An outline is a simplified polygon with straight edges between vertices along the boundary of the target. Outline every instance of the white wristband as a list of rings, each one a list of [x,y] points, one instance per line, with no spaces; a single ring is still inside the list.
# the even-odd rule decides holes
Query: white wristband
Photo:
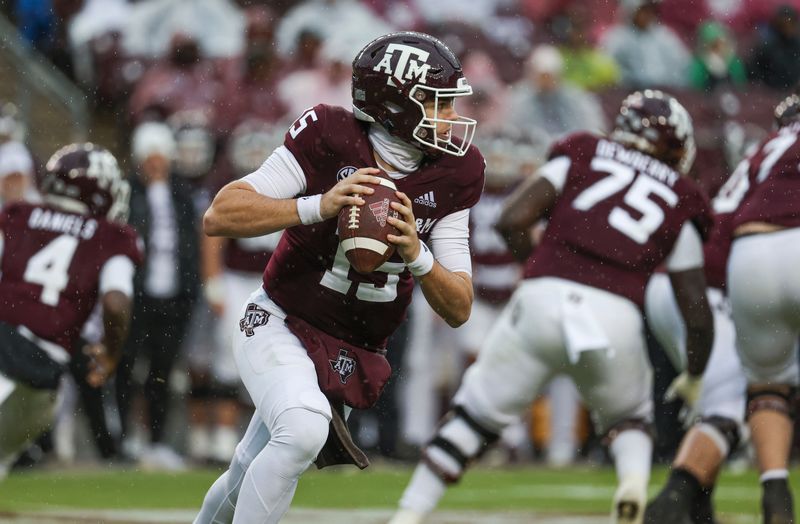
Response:
[[[434,263],[434,257],[432,253],[428,248],[424,242],[420,241],[420,251],[417,258],[406,265],[413,276],[418,277],[422,276],[428,273],[433,269]]]
[[[321,215],[321,194],[316,194],[316,195],[301,197],[297,199],[297,211],[302,224],[307,225],[324,221]]]

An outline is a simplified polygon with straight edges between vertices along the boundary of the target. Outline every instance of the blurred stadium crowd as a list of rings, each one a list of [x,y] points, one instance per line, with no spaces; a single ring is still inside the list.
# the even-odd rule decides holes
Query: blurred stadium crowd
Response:
[[[200,218],[218,188],[256,169],[282,139],[287,127],[305,108],[321,103],[351,107],[350,61],[368,40],[396,29],[424,31],[443,39],[463,62],[465,74],[476,92],[459,111],[478,120],[476,139],[488,162],[485,205],[472,211],[476,306],[498,312],[520,275],[492,228],[500,196],[544,161],[549,144],[573,130],[607,131],[624,93],[640,87],[661,87],[677,97],[693,115],[698,148],[695,174],[712,196],[751,144],[762,138],[770,127],[772,107],[800,80],[800,1],[748,0],[455,0],[424,1],[354,0],[15,0],[0,3],[25,39],[86,92],[95,118],[113,118],[113,131],[93,138],[126,159],[132,186],[131,222],[147,242],[147,261],[138,277],[133,328],[115,383],[101,392],[85,386],[78,371],[62,385],[61,413],[50,443],[39,442],[65,462],[86,456],[75,412],[87,414],[99,457],[139,462],[145,467],[178,470],[192,463],[227,463],[249,413],[229,353],[227,336],[248,293],[257,286],[276,237],[224,242],[200,234]],[[397,374],[377,408],[354,416],[355,434],[363,446],[391,458],[417,458],[410,452],[431,437],[436,421],[488,328],[472,324],[453,332],[418,299],[408,322],[392,341],[389,354]],[[540,459],[563,466],[595,451],[590,424],[568,379],[555,379],[548,400],[532,406],[529,419],[506,433],[503,460]],[[29,124],[9,100],[0,119],[0,201],[35,198],[36,175],[49,151],[28,151],[26,141],[43,130]],[[657,410],[659,458],[668,459],[679,441],[678,406],[661,404]],[[676,373],[654,344],[651,357],[656,369],[656,400]],[[98,338],[89,324],[83,336]]]

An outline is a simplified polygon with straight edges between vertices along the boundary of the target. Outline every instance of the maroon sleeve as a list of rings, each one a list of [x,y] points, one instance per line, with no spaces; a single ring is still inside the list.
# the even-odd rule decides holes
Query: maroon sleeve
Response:
[[[548,161],[565,155],[574,160],[589,160],[594,156],[597,141],[597,137],[589,133],[581,132],[577,132],[566,136],[556,142],[551,146]]]
[[[303,170],[307,175],[316,171],[315,167],[326,160],[330,152],[326,139],[327,135],[325,131],[328,118],[329,106],[320,104],[305,111],[290,127],[285,136],[284,144],[293,155]]]
[[[118,234],[114,235],[117,240],[114,244],[113,250],[108,257],[119,255],[124,255],[131,259],[135,266],[141,266],[144,260],[144,244],[135,229],[126,224],[119,226]]]
[[[686,193],[681,200],[680,205],[686,207],[689,218],[698,230],[703,241],[707,241],[711,232],[714,222],[714,218],[709,200],[703,190],[693,181],[689,179],[685,179],[688,184],[694,189]]]
[[[453,212],[473,207],[479,200],[483,192],[485,181],[485,175],[486,163],[484,158],[480,152],[476,147],[471,147],[464,158],[464,163],[463,176],[456,178],[456,183],[460,182],[459,189],[460,196],[453,210]]]

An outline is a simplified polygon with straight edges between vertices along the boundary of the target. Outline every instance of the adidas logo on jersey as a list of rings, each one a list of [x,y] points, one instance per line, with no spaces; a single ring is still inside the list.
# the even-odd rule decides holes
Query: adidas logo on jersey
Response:
[[[429,207],[436,208],[437,206],[434,197],[434,193],[435,192],[431,191],[414,199],[414,203],[424,205]]]

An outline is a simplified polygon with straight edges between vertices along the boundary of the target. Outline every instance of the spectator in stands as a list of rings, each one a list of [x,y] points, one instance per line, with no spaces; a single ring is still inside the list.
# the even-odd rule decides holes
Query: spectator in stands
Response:
[[[279,100],[287,109],[287,114],[292,118],[296,118],[306,109],[320,103],[346,107],[352,106],[351,81],[352,72],[350,64],[352,57],[355,53],[343,42],[339,40],[329,39],[324,44],[318,56],[316,67],[309,69],[296,71],[283,78],[277,85],[277,92]]]
[[[548,142],[554,141],[565,134],[580,129],[595,132],[603,132],[606,127],[604,115],[598,101],[593,95],[563,81],[563,60],[558,50],[554,46],[544,45],[534,49],[526,64],[527,76],[512,87],[510,110],[510,120],[513,125],[532,136],[539,136],[542,132],[546,133]]]
[[[384,34],[391,32],[392,28],[372,11],[362,2],[355,0],[305,0],[286,13],[277,28],[276,41],[278,52],[284,58],[295,55],[298,50],[298,45],[301,41],[301,35],[308,34],[317,35],[322,43],[333,39],[338,41],[350,50],[354,50],[353,54],[372,39]]]
[[[709,21],[700,26],[697,36],[697,48],[690,67],[689,74],[690,85],[695,89],[710,91],[720,85],[740,87],[747,81],[745,66],[736,54],[733,41],[724,27],[719,22]]]
[[[800,25],[798,25],[798,11],[793,7],[786,5],[778,7],[764,37],[755,49],[750,59],[749,72],[751,78],[771,88],[784,90],[792,87],[800,78]]]
[[[246,14],[247,18],[246,41],[244,53],[232,60],[232,66],[226,77],[218,102],[217,119],[217,131],[225,135],[230,134],[237,125],[249,118],[255,118],[267,122],[274,122],[286,115],[286,108],[276,95],[276,87],[284,67],[274,49],[274,14],[265,6],[255,6],[247,9]]]
[[[26,200],[33,201],[38,200],[34,182],[34,164],[30,153],[25,145],[18,141],[10,140],[0,143],[0,206],[7,202]]]
[[[463,101],[469,106],[469,110],[464,112],[473,116],[481,125],[477,133],[486,137],[492,133],[502,131],[507,124],[507,115],[509,111],[509,88],[501,79],[495,63],[490,55],[480,49],[469,53],[463,60],[463,68],[465,75],[472,80],[473,95]]]
[[[149,368],[144,390],[150,445],[140,456],[142,467],[156,469],[179,470],[185,467],[183,460],[166,442],[166,427],[170,401],[170,378],[197,294],[198,282],[198,230],[191,196],[180,178],[171,174],[176,145],[171,129],[163,123],[146,122],[135,129],[132,141],[133,159],[137,167],[136,176],[131,177],[130,223],[144,239],[146,258],[135,278],[135,303],[129,340],[118,368],[117,385],[118,403],[125,437],[132,436],[127,432],[132,396],[133,368],[138,355],[143,352],[149,359]]]
[[[607,54],[592,45],[591,24],[592,14],[583,3],[573,3],[563,13],[553,17],[550,21],[550,30],[558,43],[560,52],[564,61],[564,80],[588,90],[599,90],[616,85],[619,81],[620,73],[615,61]]]
[[[172,38],[168,55],[145,72],[133,91],[129,104],[129,108],[134,124],[143,122],[149,119],[161,119],[181,110],[212,106],[220,93],[220,81],[219,74],[212,62],[202,55],[198,41],[186,34],[176,33]]]
[[[623,22],[613,27],[604,35],[602,46],[615,60],[620,68],[622,84],[632,88],[667,87],[679,87],[687,85],[687,72],[691,55],[676,34],[670,29],[659,22],[658,0],[621,0],[620,9]]]

